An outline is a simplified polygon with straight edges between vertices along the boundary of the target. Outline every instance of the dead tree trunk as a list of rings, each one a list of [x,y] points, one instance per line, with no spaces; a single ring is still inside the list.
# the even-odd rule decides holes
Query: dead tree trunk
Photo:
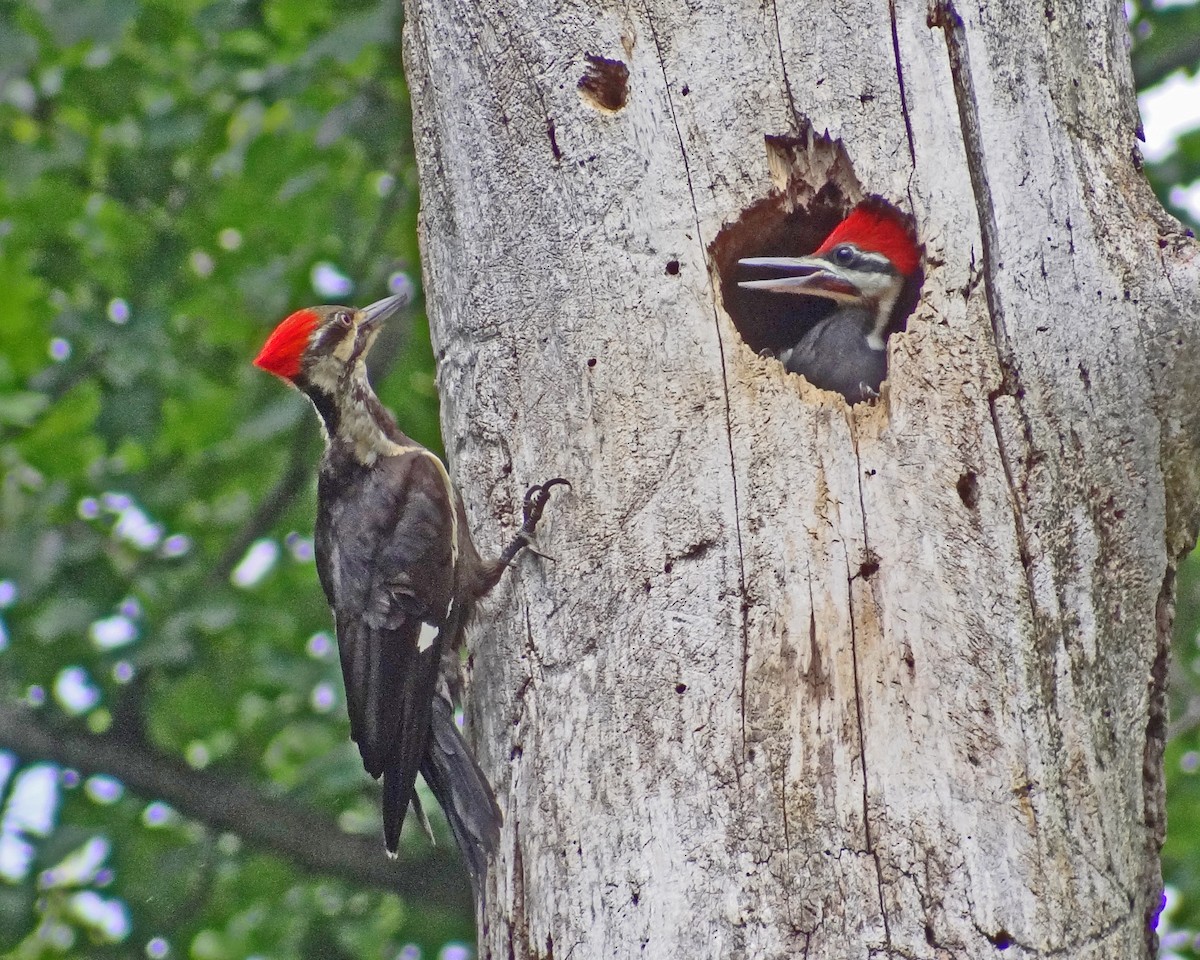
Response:
[[[1175,559],[1194,540],[1197,496],[1198,248],[1158,207],[1137,168],[1135,104],[1119,3],[890,4],[648,0],[632,5],[408,0],[407,51],[423,197],[425,272],[449,455],[482,534],[529,482],[560,473],[575,485],[548,520],[544,544],[559,562],[525,561],[473,646],[474,733],[507,817],[481,930],[482,957],[973,958],[1152,958],[1161,885],[1163,694]],[[840,209],[867,193],[880,193],[913,215],[926,249],[925,282],[918,310],[890,344],[890,375],[880,402],[851,409],[755,353],[726,309],[733,262],[765,235]]]

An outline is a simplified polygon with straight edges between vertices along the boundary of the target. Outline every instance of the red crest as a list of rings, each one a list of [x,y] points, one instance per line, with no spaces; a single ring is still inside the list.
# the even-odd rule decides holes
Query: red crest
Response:
[[[293,313],[280,323],[270,335],[254,362],[259,368],[289,381],[293,380],[300,373],[302,356],[319,321],[317,314],[312,310],[306,308]]]
[[[866,252],[880,253],[888,257],[900,273],[910,277],[920,262],[920,254],[910,228],[900,213],[890,206],[873,199],[860,203],[831,233],[816,252],[817,255],[824,254],[841,243],[851,243]]]

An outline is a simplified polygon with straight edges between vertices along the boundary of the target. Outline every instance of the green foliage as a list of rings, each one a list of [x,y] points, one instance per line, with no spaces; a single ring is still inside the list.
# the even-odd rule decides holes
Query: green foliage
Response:
[[[1157,4],[1141,3],[1131,7],[1130,26],[1134,41],[1131,53],[1135,81],[1139,90],[1145,90],[1161,82],[1178,69],[1192,76],[1200,69],[1200,4],[1193,3]]]
[[[1170,931],[1164,937],[1164,944],[1171,947],[1173,956],[1200,957],[1200,937],[1187,931],[1200,931],[1200,551],[1196,551],[1181,567],[1175,629],[1170,695],[1171,736],[1165,758],[1168,806],[1168,833],[1163,852],[1163,875],[1173,895],[1166,918]]]
[[[1165,757],[1168,830],[1163,851],[1163,876],[1170,896],[1160,926],[1164,956],[1200,959],[1200,551],[1195,552],[1179,570],[1179,588],[1170,677],[1170,738]],[[1200,68],[1200,3],[1167,6],[1140,2],[1131,7],[1132,60],[1137,87],[1143,91],[1178,71],[1194,76]],[[1176,149],[1161,161],[1147,165],[1146,172],[1157,195],[1175,216],[1195,229],[1199,226],[1169,200],[1172,188],[1200,181],[1200,131],[1194,130],[1178,137]]]
[[[375,836],[377,795],[348,740],[336,657],[323,635],[331,626],[310,558],[318,427],[302,399],[249,364],[273,324],[297,306],[336,298],[362,304],[387,293],[389,277],[419,273],[408,96],[399,68],[398,0],[264,0],[255,3],[44,0],[0,8],[0,291],[0,699],[40,704],[34,716],[67,730],[119,733],[130,745],[253,784]],[[147,956],[392,957],[413,941],[430,957],[449,939],[470,939],[470,917],[314,874],[108,781],[0,753],[0,808],[8,811],[0,855],[0,957]],[[431,350],[423,317],[416,313],[394,324],[379,346],[381,391],[417,440],[439,445]],[[258,542],[278,554],[267,573],[235,585],[230,574]],[[314,270],[324,263],[355,282],[353,292],[334,298],[313,291]],[[31,805],[51,808],[44,823],[21,824],[14,816]]]
[[[1142,92],[1161,83],[1177,72],[1193,77],[1200,69],[1200,2],[1195,0],[1167,3],[1135,0],[1128,5],[1132,43],[1131,53],[1134,76],[1138,91]],[[1173,188],[1190,186],[1200,181],[1200,129],[1180,135],[1175,149],[1165,158],[1146,165],[1146,174],[1159,199],[1179,219],[1193,229],[1200,229],[1200,225],[1181,207],[1172,201],[1171,194]]]

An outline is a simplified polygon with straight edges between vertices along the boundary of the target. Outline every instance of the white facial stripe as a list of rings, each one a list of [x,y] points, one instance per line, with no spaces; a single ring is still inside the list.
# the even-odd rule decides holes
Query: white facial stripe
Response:
[[[878,253],[859,250],[855,261],[848,269],[850,273],[867,272],[894,272],[895,268],[891,261],[885,256]]]
[[[422,448],[422,452],[431,458],[437,466],[443,482],[448,501],[450,514],[451,560],[452,567],[456,567],[458,558],[458,525],[457,500],[454,487],[444,464],[441,459],[431,452]]]
[[[333,357],[343,364],[347,362],[353,353],[355,344],[356,337],[352,335],[352,331],[347,330],[346,335],[343,336],[334,349],[332,353]]]
[[[903,277],[895,273],[870,273],[854,271],[846,271],[847,276],[858,286],[862,299],[870,300],[886,306],[888,312],[898,296],[903,285]]]
[[[315,386],[330,394],[336,394],[344,367],[345,366],[333,358],[326,356],[316,361],[306,372],[308,380]]]

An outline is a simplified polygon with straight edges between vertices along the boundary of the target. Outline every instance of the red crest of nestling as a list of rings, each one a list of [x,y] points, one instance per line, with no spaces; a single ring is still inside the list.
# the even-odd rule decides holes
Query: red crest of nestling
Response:
[[[319,321],[317,314],[312,309],[302,309],[291,314],[279,324],[271,334],[254,361],[255,366],[289,381],[293,380],[300,373],[302,356],[309,343],[310,338]]]
[[[880,253],[888,257],[900,273],[906,276],[912,275],[919,263],[920,255],[911,230],[897,210],[876,200],[868,200],[859,204],[830,234],[814,254],[819,255],[826,253],[841,243],[852,243],[864,252]]]

